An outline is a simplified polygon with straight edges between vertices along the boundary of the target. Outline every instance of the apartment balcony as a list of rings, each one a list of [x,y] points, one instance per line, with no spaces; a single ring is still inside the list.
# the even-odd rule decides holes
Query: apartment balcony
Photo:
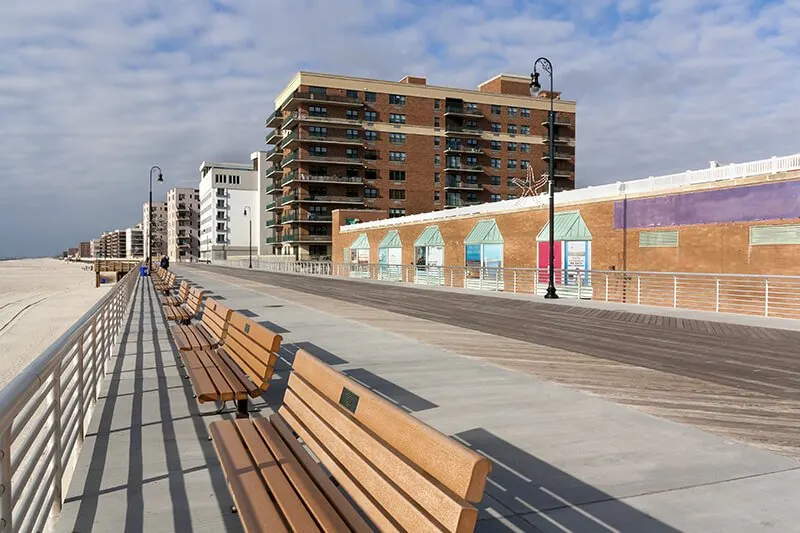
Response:
[[[321,183],[330,183],[335,184],[337,183],[358,185],[363,184],[363,178],[359,176],[354,177],[333,175],[313,175],[302,173],[292,172],[284,177],[281,183],[281,186],[285,186],[291,183],[296,182]]]
[[[291,110],[296,109],[298,105],[305,102],[318,103],[323,103],[331,106],[356,107],[363,107],[364,103],[358,98],[336,95],[320,94],[316,93],[295,91],[282,105],[282,110]]]
[[[479,173],[484,173],[484,168],[480,165],[459,165],[455,166],[449,165],[445,165],[445,172],[456,172]]]
[[[264,240],[267,244],[271,244],[280,243],[281,241],[281,237],[268,237]]]
[[[283,224],[311,223],[322,224],[330,223],[332,220],[332,215],[318,215],[314,213],[305,213],[294,211],[283,216]]]
[[[466,182],[459,180],[447,180],[445,184],[445,189],[466,190],[481,190],[482,186],[478,183],[474,183]]]
[[[265,122],[265,127],[270,128],[279,128],[283,120],[282,112],[281,110],[277,110],[268,116]]]
[[[480,136],[482,133],[482,129],[475,127],[465,127],[445,124],[445,135],[471,135]]]
[[[556,126],[560,126],[569,127],[573,126],[572,120],[569,116],[563,115],[557,113],[554,122]],[[549,121],[547,118],[541,122],[541,126],[549,126]]]
[[[341,196],[327,195],[293,194],[281,197],[281,205],[285,206],[294,203],[327,203],[336,204],[363,205],[364,201],[364,196]]]
[[[466,145],[449,145],[445,147],[445,153],[461,153],[481,155],[485,153],[481,148],[465,146]]]
[[[275,128],[271,133],[265,136],[265,144],[270,145],[278,146],[280,144],[283,137],[281,130],[279,128]]]
[[[332,237],[330,234],[322,235],[315,235],[304,233],[296,232],[294,233],[287,233],[282,236],[282,240],[285,241],[301,243],[332,243]]]
[[[270,179],[274,181],[279,181],[282,177],[282,170],[280,165],[275,165],[266,170],[265,179]]]
[[[266,159],[268,161],[272,161],[274,166],[278,164],[283,156],[283,149],[279,147],[276,147],[271,150],[267,152]]]
[[[359,137],[337,136],[318,136],[300,132],[299,130],[295,130],[293,133],[284,138],[282,148],[287,148],[294,144],[307,143],[320,144],[335,145],[356,146],[360,147],[364,144],[364,140]]]
[[[290,166],[303,162],[314,162],[328,164],[337,164],[351,166],[364,166],[363,159],[337,156],[304,154],[298,151],[294,151],[286,156],[283,161],[282,165],[284,168]]]
[[[224,188],[217,188],[215,194],[217,198],[229,198],[230,196]]]
[[[280,200],[273,202],[267,204],[265,208],[266,211],[280,211],[282,208],[282,204]]]
[[[281,191],[282,186],[280,181],[273,181],[268,186],[267,184],[265,193],[269,195],[273,195],[277,193],[280,193]]]
[[[572,172],[568,170],[556,169],[554,173],[555,178],[565,178],[570,179],[574,176]]]
[[[284,222],[281,216],[276,216],[271,218],[270,218],[265,221],[265,227],[268,228],[272,228],[283,224]]]
[[[554,160],[563,160],[568,161],[572,159],[573,155],[567,152],[560,152],[556,151],[554,154]],[[541,159],[544,160],[549,160],[549,154],[545,153]]]
[[[569,144],[574,140],[574,138],[555,135],[553,138],[554,140],[554,144],[558,145],[562,145]],[[543,140],[543,144],[548,146],[549,142],[549,134]]]
[[[293,123],[297,122],[317,124],[325,124],[329,125],[336,124],[347,126],[353,128],[358,128],[362,127],[362,120],[358,119],[349,119],[341,117],[333,117],[326,115],[312,115],[295,111],[288,115],[285,119],[281,126],[281,129],[288,129]]]
[[[445,116],[450,115],[455,116],[478,117],[484,117],[484,114],[479,109],[475,109],[459,106],[454,106],[450,105],[445,107]]]

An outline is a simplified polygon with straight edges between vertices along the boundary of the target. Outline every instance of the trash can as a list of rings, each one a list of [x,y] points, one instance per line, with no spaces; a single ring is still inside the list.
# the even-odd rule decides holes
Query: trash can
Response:
[[[149,275],[148,268],[147,266],[141,266],[140,269],[140,277],[146,277]]]

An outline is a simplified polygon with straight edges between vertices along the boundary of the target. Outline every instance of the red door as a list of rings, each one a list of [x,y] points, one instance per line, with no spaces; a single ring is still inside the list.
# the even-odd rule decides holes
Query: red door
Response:
[[[540,268],[538,282],[546,285],[548,281],[549,253],[549,242],[538,242],[538,260],[537,267]],[[562,284],[562,264],[563,256],[562,249],[563,241],[554,241],[554,276],[555,284]]]

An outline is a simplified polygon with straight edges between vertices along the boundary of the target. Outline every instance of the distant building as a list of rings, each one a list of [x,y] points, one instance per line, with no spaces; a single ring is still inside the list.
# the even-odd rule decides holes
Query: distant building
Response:
[[[167,202],[153,202],[153,211],[152,213],[154,226],[152,243],[153,249],[152,255],[149,250],[150,242],[149,235],[150,233],[149,202],[143,204],[143,219],[144,257],[152,256],[157,258],[167,254]]]
[[[204,161],[200,167],[200,259],[205,260],[215,260],[246,256],[252,239],[253,254],[258,256],[259,248],[260,229],[263,225],[261,215],[263,211],[261,202],[265,192],[260,185],[260,174],[267,174],[258,168],[265,159],[263,151],[252,155],[250,164],[225,163]],[[251,208],[253,213],[244,214],[247,207]],[[252,236],[248,233],[252,219]]]
[[[125,253],[124,257],[130,259],[139,259],[145,257],[143,225],[140,223],[125,230],[126,238],[125,245],[126,243]]]
[[[96,258],[101,257],[102,248],[101,243],[102,237],[98,238],[90,241],[90,257]]]
[[[92,257],[91,246],[91,242],[85,241],[87,242],[79,242],[79,249],[78,253],[80,258],[87,258]]]
[[[187,188],[173,188],[168,192],[167,199],[167,254],[172,262],[187,262],[196,261],[200,255],[200,196],[199,189]]]
[[[100,239],[101,251],[100,257],[107,258],[113,258],[117,259],[126,257],[126,230],[117,230],[109,232],[105,232]]]
[[[78,257],[79,253],[79,248],[69,248],[67,252],[69,257]]]

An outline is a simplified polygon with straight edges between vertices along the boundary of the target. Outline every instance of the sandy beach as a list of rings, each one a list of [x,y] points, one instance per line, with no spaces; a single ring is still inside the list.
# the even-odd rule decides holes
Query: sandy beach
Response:
[[[57,339],[109,290],[108,286],[95,288],[94,272],[82,270],[85,264],[77,263],[67,263],[52,259],[36,259],[32,260],[6,261],[0,262],[0,388],[4,387],[18,373]]]

